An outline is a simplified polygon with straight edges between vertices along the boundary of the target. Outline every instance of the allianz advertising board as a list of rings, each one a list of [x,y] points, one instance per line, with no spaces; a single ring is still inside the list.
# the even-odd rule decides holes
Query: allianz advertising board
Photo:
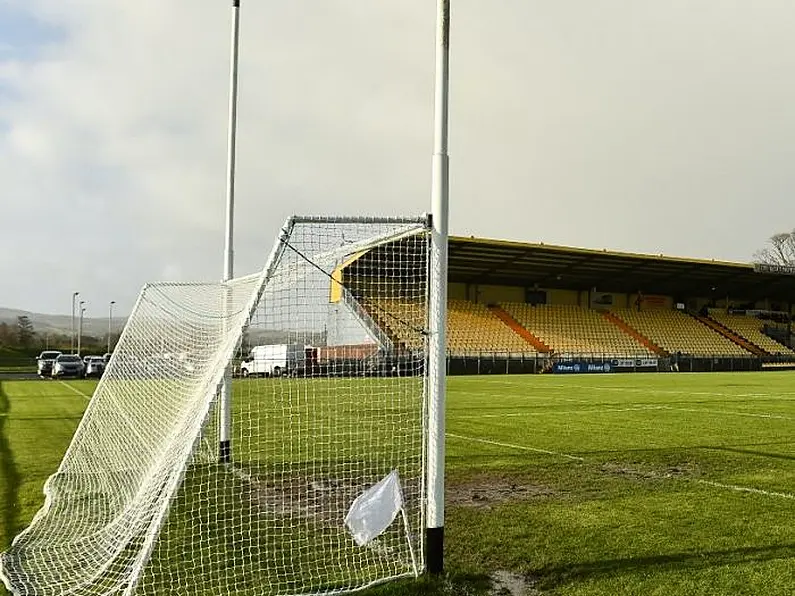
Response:
[[[553,373],[570,374],[593,373],[610,373],[613,369],[612,365],[608,362],[580,362],[572,361],[570,362],[558,362],[553,365]]]
[[[643,359],[614,359],[610,361],[564,361],[558,362],[553,365],[553,372],[561,374],[605,373],[616,372],[620,370],[634,369],[635,370],[647,368],[656,368],[658,364],[657,359],[651,358]]]

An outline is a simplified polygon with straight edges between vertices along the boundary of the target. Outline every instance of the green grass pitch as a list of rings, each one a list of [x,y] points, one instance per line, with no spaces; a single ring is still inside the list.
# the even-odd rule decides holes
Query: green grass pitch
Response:
[[[528,594],[582,595],[791,594],[795,581],[795,374],[772,373],[453,377],[449,379],[447,426],[447,579],[397,582],[367,592],[381,596],[487,594],[489,578],[506,570],[524,582]],[[95,383],[87,381],[0,382],[0,549],[28,523],[43,501],[41,486],[58,465],[76,427]]]

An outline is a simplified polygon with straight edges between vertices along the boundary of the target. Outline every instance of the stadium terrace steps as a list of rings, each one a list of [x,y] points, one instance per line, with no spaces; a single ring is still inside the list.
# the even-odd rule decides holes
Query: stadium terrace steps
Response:
[[[525,354],[538,352],[535,345],[524,336],[518,335],[489,309],[486,305],[465,300],[458,300],[450,299],[448,303],[447,334],[448,351],[457,354],[464,354],[484,352],[498,352],[514,354]]]
[[[795,351],[763,332],[764,322],[750,315],[730,313],[723,309],[709,309],[707,319],[763,350],[762,355],[786,356],[795,358]]]
[[[389,344],[395,345],[399,345],[400,340],[379,318],[373,316],[354,296],[348,288],[342,286],[342,299],[349,309],[356,314],[357,318],[367,330],[376,340],[381,347],[388,347]]]
[[[633,328],[620,318],[609,311],[603,311],[602,314],[607,320],[627,334],[635,339],[649,350],[659,356],[668,356],[667,352],[648,338],[635,329]]]
[[[537,351],[541,353],[547,353],[551,352],[551,348],[516,321],[508,312],[498,305],[489,305],[489,309],[513,331],[529,343],[534,346]]]
[[[367,311],[373,320],[392,341],[396,345],[405,350],[413,350],[420,349],[424,342],[422,331],[426,325],[426,310],[420,302],[390,298],[369,298],[360,300],[361,306]]]
[[[730,328],[708,316],[704,316],[693,313],[688,313],[694,318],[711,329],[735,343],[747,351],[757,356],[767,356],[769,353]]]
[[[603,318],[598,311],[575,305],[549,305],[545,304],[533,305],[522,303],[507,302],[499,304],[513,319],[558,355],[592,355],[604,357],[641,357],[654,356],[653,352],[635,338]]]
[[[533,305],[509,302],[491,305],[450,298],[448,302],[447,347],[451,355],[466,356],[487,353],[519,354],[596,355],[615,357],[665,356],[677,353],[698,357],[741,357],[779,355],[795,358],[795,352],[762,333],[760,320],[738,314],[727,324],[719,319],[666,309],[638,311],[627,307],[604,311],[572,305]],[[420,349],[423,344],[427,312],[418,302],[396,298],[370,298],[361,300],[361,306],[384,337],[402,350]]]
[[[638,311],[630,308],[613,309],[613,314],[648,338],[664,350],[671,354],[679,352],[683,354],[698,357],[750,357],[750,353],[734,342],[690,316],[679,311],[666,309],[659,309]]]
[[[538,352],[537,346],[524,335],[518,334],[485,305],[464,300],[449,299],[448,303],[447,332],[447,348],[450,353],[459,355],[487,353],[534,354]],[[426,311],[418,303],[406,300],[371,298],[362,301],[362,305],[367,311],[375,322],[395,344],[405,349],[415,349],[420,348],[424,340],[422,332],[426,325]]]

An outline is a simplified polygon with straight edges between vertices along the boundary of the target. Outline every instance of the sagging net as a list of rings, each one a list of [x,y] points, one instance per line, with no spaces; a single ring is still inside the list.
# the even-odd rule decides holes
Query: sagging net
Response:
[[[422,543],[424,487],[425,328],[413,323],[414,342],[391,333],[395,320],[419,321],[427,310],[427,230],[420,220],[292,220],[286,225],[263,273],[219,284],[150,284],[145,287],[60,467],[45,485],[46,504],[0,560],[0,576],[13,594],[236,594],[326,594],[353,590],[393,578],[419,573],[424,568]],[[399,479],[400,510],[392,521],[364,544],[358,543],[346,521],[355,500],[392,473]],[[219,457],[219,388],[231,370],[231,456],[228,462]]]

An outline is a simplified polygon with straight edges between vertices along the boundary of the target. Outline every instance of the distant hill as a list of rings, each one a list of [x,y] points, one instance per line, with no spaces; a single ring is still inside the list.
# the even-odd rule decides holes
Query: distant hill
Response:
[[[69,335],[71,331],[71,315],[53,315],[0,307],[0,323],[4,322],[10,325],[15,325],[18,316],[27,316],[32,323],[36,333],[40,335],[47,333],[52,334],[64,334]],[[102,337],[107,334],[108,322],[107,317],[101,318],[95,318],[83,317],[83,334],[87,336]],[[126,317],[113,317],[112,324],[114,332],[118,333],[126,322]],[[74,324],[77,326],[77,316]]]

